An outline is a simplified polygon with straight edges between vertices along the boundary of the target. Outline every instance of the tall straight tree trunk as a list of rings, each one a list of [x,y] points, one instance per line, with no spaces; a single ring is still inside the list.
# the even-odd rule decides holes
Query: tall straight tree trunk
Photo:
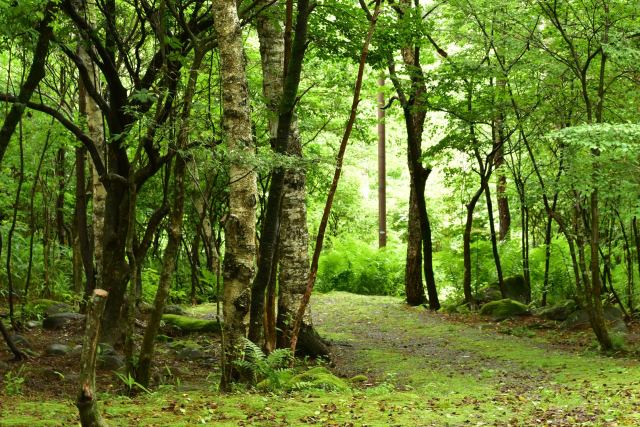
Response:
[[[151,370],[151,366],[155,348],[156,336],[158,332],[175,270],[182,236],[182,227],[184,212],[186,163],[185,154],[180,151],[186,150],[189,140],[190,123],[189,122],[192,103],[195,93],[198,73],[205,51],[201,48],[196,50],[191,66],[187,85],[184,96],[177,139],[177,144],[173,177],[174,186],[171,210],[169,217],[168,238],[167,245],[163,253],[162,268],[157,291],[154,301],[154,308],[145,331],[139,357],[139,361],[136,373],[136,380],[145,387],[149,385]],[[131,287],[136,286],[132,282]]]
[[[272,171],[265,215],[260,236],[259,259],[258,270],[252,288],[249,334],[249,338],[255,343],[262,344],[264,305],[265,291],[271,277],[271,271],[276,263],[275,255],[280,225],[280,217],[281,205],[284,188],[285,170],[281,167]],[[294,113],[304,56],[307,44],[307,24],[310,11],[308,0],[297,0],[297,15],[293,41],[289,61],[284,60],[287,68],[281,97],[278,110],[277,136],[274,148],[277,153],[286,155],[291,137],[291,125],[295,118]]]
[[[386,196],[386,131],[384,103],[384,88],[385,82],[384,75],[378,79],[379,90],[377,96],[377,118],[378,122],[377,126],[378,136],[378,210],[379,248],[385,247],[387,242],[387,235]]]
[[[472,271],[471,270],[472,265],[471,260],[471,234],[473,222],[473,216],[476,204],[481,196],[484,188],[483,184],[476,192],[466,206],[466,217],[465,226],[463,234],[463,263],[464,267],[463,284],[463,290],[466,304],[475,309],[476,303],[471,284]]]
[[[104,226],[106,190],[90,157],[90,165],[92,188],[92,217],[94,273],[96,277],[96,284],[98,288],[102,287],[102,283],[104,235]],[[101,111],[95,100],[84,90],[84,111],[89,135],[94,142],[97,150],[104,163],[105,146],[103,118]],[[78,55],[89,72],[90,81],[83,83],[99,90],[100,83],[95,66],[84,45],[80,43],[78,47]],[[85,1],[81,0],[79,10],[89,16],[93,15]],[[92,289],[87,289],[89,293],[85,294],[85,298],[89,296]]]
[[[424,293],[424,285],[422,281],[422,234],[420,228],[420,217],[415,188],[411,184],[409,195],[409,217],[407,223],[407,254],[404,273],[404,290],[407,297],[407,304],[412,305],[419,305],[424,303],[427,299]]]
[[[422,238],[416,193],[414,186],[411,184],[410,189],[408,225],[406,262],[405,267],[405,288],[406,300],[408,304],[416,306],[424,303],[426,300],[423,283],[422,260]]]
[[[486,183],[484,191],[486,200],[490,232],[490,237],[492,245],[492,251],[500,290],[503,298],[506,298],[506,288],[505,286],[498,248],[495,228],[493,211],[493,207],[489,185]]]
[[[221,384],[221,390],[229,390],[232,383],[241,377],[234,362],[241,357],[240,346],[246,331],[244,320],[250,308],[251,283],[254,276],[256,251],[255,232],[257,196],[256,175],[251,167],[235,160],[229,167],[230,190],[229,195],[229,213],[225,223],[225,255],[223,268],[224,280],[224,341]],[[248,85],[243,52],[243,40],[238,18],[236,1],[230,0],[216,0],[212,3],[215,31],[217,35],[219,49],[223,108],[223,126],[229,151],[251,156],[253,152],[252,123],[250,118]]]
[[[57,180],[58,187],[56,197],[55,207],[56,229],[56,233],[59,245],[64,245],[70,242],[66,234],[64,219],[64,199],[66,182],[65,159],[65,148],[62,147],[57,150],[55,164],[55,173]]]

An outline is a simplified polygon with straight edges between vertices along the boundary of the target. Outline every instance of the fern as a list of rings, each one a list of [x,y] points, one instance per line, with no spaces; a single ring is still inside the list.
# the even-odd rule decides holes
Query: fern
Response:
[[[287,349],[279,349],[275,350],[267,356],[256,344],[247,339],[244,339],[244,358],[234,363],[254,385],[263,382],[268,384],[268,388],[277,389],[282,387],[283,379],[290,375],[291,369],[287,367],[292,358],[291,350]]]

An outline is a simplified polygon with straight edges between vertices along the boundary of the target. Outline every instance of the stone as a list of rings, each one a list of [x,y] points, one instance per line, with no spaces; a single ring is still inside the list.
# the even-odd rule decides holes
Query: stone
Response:
[[[164,314],[182,315],[183,316],[187,314],[187,313],[181,306],[177,305],[169,305],[164,308]]]
[[[55,343],[48,346],[45,352],[46,355],[51,356],[59,356],[64,355],[70,352],[72,350],[69,346],[62,344]]]
[[[64,303],[56,302],[58,303],[53,304],[49,306],[45,309],[44,314],[47,317],[56,314],[73,312],[75,311],[74,307]]]
[[[105,356],[109,355],[110,356],[117,356],[118,354],[112,345],[111,345],[107,343],[99,343],[98,346],[98,354],[104,355]]]
[[[577,329],[591,325],[590,324],[589,317],[587,311],[583,309],[580,309],[571,314],[561,325],[562,328],[567,329]],[[614,324],[622,322],[624,316],[621,310],[617,307],[610,305],[603,306],[605,320]]]
[[[74,355],[80,356],[82,352],[82,345],[75,345],[71,350],[69,354]]]
[[[41,321],[29,320],[31,321],[27,321],[26,326],[29,329],[33,329],[37,328],[42,327],[42,323]]]
[[[30,317],[46,317],[55,314],[69,312],[74,312],[75,308],[68,304],[61,302],[48,299],[37,299],[30,302],[26,305],[26,311]]]
[[[97,365],[99,369],[106,370],[117,370],[125,366],[125,361],[123,357],[118,355],[108,355],[100,354],[97,359]]]
[[[31,349],[32,345],[30,341],[25,337],[21,335],[17,334],[12,336],[12,341],[13,339],[14,344],[21,348],[26,348]]]
[[[549,320],[564,321],[573,313],[579,309],[579,308],[575,300],[569,299],[560,302],[552,306],[543,308],[537,313],[538,316]]]
[[[482,306],[480,312],[483,315],[488,315],[493,317],[495,321],[500,321],[512,317],[531,314],[527,306],[517,301],[509,299],[501,299],[503,300],[493,301]]]
[[[60,329],[69,324],[81,321],[85,319],[84,315],[77,313],[68,312],[66,313],[62,313],[54,314],[45,318],[42,324],[44,329],[51,330],[55,330]]]
[[[176,356],[179,360],[196,360],[201,359],[205,357],[205,353],[199,348],[195,347],[185,347],[177,351]]]
[[[505,277],[504,280],[506,291],[505,297],[525,304],[528,302],[529,292],[522,275],[514,275],[516,276]],[[476,299],[479,304],[485,304],[489,302],[503,299],[500,289],[499,284],[495,282],[478,290],[476,294]]]

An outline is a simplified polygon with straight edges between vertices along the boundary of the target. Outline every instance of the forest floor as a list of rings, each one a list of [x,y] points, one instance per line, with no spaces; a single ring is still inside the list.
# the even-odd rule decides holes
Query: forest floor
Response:
[[[333,392],[319,390],[278,393],[238,392],[224,395],[217,392],[219,342],[213,334],[188,337],[203,349],[205,356],[195,361],[179,360],[170,344],[159,344],[158,357],[165,384],[150,392],[131,397],[116,394],[123,383],[107,371],[99,376],[100,408],[110,425],[171,426],[211,425],[230,426],[278,426],[301,425],[336,426],[577,426],[640,426],[640,366],[636,352],[610,357],[597,354],[591,332],[562,332],[553,324],[528,318],[496,323],[478,316],[451,316],[431,313],[421,307],[408,307],[398,298],[361,296],[343,293],[313,296],[313,317],[319,332],[333,343],[331,368],[335,374],[347,379],[360,376],[349,391]],[[31,359],[22,370],[11,364],[11,376],[5,370],[0,388],[0,426],[78,425],[77,412],[73,404],[77,385],[77,357],[57,358],[42,356]],[[37,349],[56,339],[72,344],[80,339],[79,331],[67,330],[55,337],[40,329],[26,334]],[[215,308],[200,305],[192,313],[205,313]],[[8,360],[10,355],[1,349],[0,360]]]

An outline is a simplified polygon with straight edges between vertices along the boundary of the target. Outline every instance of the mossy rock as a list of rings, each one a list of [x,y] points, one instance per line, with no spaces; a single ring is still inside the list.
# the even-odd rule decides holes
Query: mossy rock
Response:
[[[329,391],[346,391],[350,389],[349,385],[342,379],[335,376],[327,369],[323,367],[316,367],[294,376],[289,382],[289,388],[294,389],[321,389]]]
[[[218,321],[212,320],[199,319],[181,315],[169,314],[163,314],[162,319],[166,325],[178,328],[183,332],[189,333],[190,332],[220,332],[220,327]]]
[[[589,326],[590,324],[589,317],[587,311],[583,309],[578,310],[573,312],[561,325],[562,328],[567,329],[577,329]],[[617,306],[607,305],[603,308],[604,314],[604,320],[617,325],[617,329],[621,330],[625,329],[620,325],[625,324],[623,320],[624,316],[622,312]]]
[[[33,317],[40,318],[61,313],[73,312],[76,310],[72,306],[58,301],[47,299],[38,299],[30,302],[26,305],[25,310],[29,317]]]
[[[561,301],[553,306],[543,308],[536,314],[540,317],[549,320],[564,321],[573,313],[579,309],[579,308],[575,300],[571,299]]]
[[[530,314],[528,306],[517,301],[509,299],[501,299],[503,300],[493,301],[482,306],[480,312],[483,315],[488,315],[493,316],[495,320],[500,321],[512,317]]]
[[[462,300],[457,300],[459,301],[448,302],[442,305],[440,312],[451,314],[469,314],[470,310],[467,304]]]
[[[505,284],[506,298],[518,301],[522,303],[527,303],[529,298],[529,291],[522,274],[503,278]],[[498,283],[495,282],[478,290],[476,294],[476,300],[481,304],[502,299],[501,291]]]

